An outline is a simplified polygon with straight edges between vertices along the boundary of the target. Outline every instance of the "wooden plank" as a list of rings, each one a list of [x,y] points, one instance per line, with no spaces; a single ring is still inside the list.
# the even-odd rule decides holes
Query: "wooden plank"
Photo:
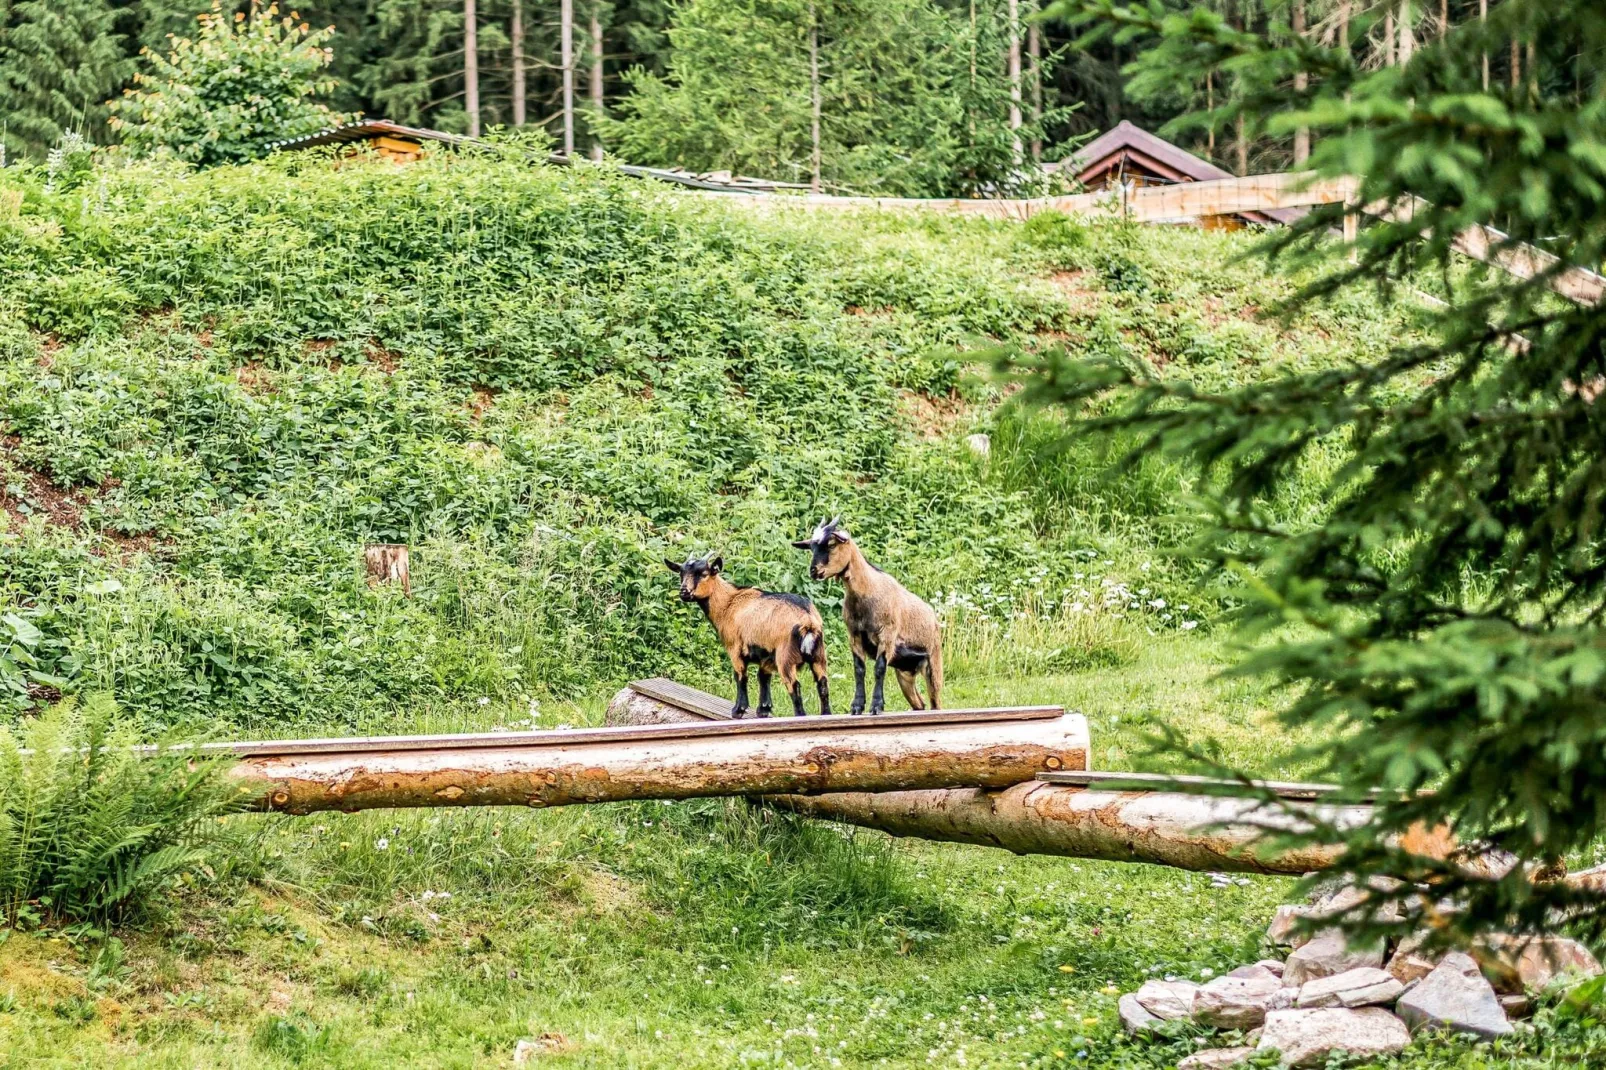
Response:
[[[825,719],[833,722],[842,719],[854,721],[896,719],[895,723],[902,725],[941,724],[961,720],[1009,721],[1024,720],[1050,720],[1064,715],[1065,709],[1059,706],[1020,706],[1016,707],[970,708],[884,713],[873,718],[840,714]],[[653,678],[629,683],[631,690],[709,720],[728,721],[732,702],[666,678]],[[788,716],[768,719],[796,723],[801,719]],[[741,724],[770,723],[744,719]],[[823,720],[817,716],[804,719],[813,722]]]
[[[1062,771],[1038,774],[1037,779],[1043,782],[1061,785],[1093,787],[1108,791],[1184,791],[1190,787],[1209,789],[1200,794],[1252,796],[1268,790],[1277,797],[1293,799],[1314,799],[1335,795],[1342,791],[1342,786],[1331,784],[1255,780],[1246,785],[1242,781],[1193,775],[1175,775],[1111,771]],[[1355,797],[1354,801],[1374,801],[1378,793],[1375,788]]]
[[[859,732],[971,723],[980,724],[1052,720],[1064,715],[1062,707],[1012,707],[1008,708],[888,713],[873,717],[843,715],[732,720],[727,717],[689,723],[492,733],[326,738],[208,743],[192,749],[207,753],[260,756],[332,753],[373,753],[399,751],[566,747],[587,743],[650,742],[669,739],[754,735]],[[730,705],[723,700],[688,688],[706,710],[711,704]],[[692,700],[683,694],[673,704]]]
[[[1561,296],[1583,305],[1596,305],[1606,298],[1606,277],[1578,266],[1563,266],[1559,257],[1529,244],[1513,241],[1508,235],[1491,227],[1475,225],[1460,232],[1452,242],[1452,247],[1464,255],[1496,266],[1520,279],[1531,280],[1544,276],[1546,285]],[[1396,204],[1376,202],[1366,207],[1368,213],[1395,223],[1411,223],[1430,203],[1420,198],[1412,197]]]

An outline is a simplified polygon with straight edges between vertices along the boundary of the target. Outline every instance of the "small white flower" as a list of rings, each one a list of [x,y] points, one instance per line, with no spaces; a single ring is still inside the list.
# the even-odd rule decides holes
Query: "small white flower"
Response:
[[[1181,628],[1186,631],[1190,631],[1196,628],[1199,622],[1195,620],[1187,620],[1182,622]]]
[[[477,699],[477,704],[482,707],[489,705],[491,701],[489,697],[482,696]]]
[[[387,838],[381,837],[376,841],[375,846],[376,850],[383,851],[388,849],[390,840]]]
[[[1158,609],[1164,609],[1167,604],[1163,598],[1155,598],[1150,600],[1148,604],[1151,608]]]

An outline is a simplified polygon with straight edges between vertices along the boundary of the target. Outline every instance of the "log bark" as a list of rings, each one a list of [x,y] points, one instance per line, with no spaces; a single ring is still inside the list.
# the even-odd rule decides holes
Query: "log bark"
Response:
[[[1252,850],[1268,828],[1289,828],[1292,824],[1282,812],[1262,812],[1257,800],[1163,792],[1119,792],[1041,783],[1034,780],[994,791],[978,786],[950,789],[764,796],[763,802],[810,817],[844,822],[901,836],[1000,847],[1019,854],[1032,853],[1158,864],[1193,870],[1297,874],[1331,867],[1341,847],[1319,846],[1262,858]],[[720,718],[724,702],[679,685],[667,689],[662,680],[641,683],[651,694],[628,687],[616,694],[606,713],[609,724],[662,724]],[[1369,807],[1320,807],[1322,816],[1339,824],[1365,819]],[[1085,760],[1067,770],[1086,770]]]
[[[1063,713],[1030,719],[955,711],[858,717],[798,718],[446,737],[401,737],[236,744],[241,759],[231,772],[257,808],[293,813],[399,807],[496,805],[549,806],[634,799],[680,799],[711,796],[919,789],[974,784],[997,788],[1027,780],[1042,770],[1085,767],[1088,745],[1085,719]]]
[[[1296,875],[1333,866],[1342,850],[1341,845],[1313,845],[1274,854],[1257,849],[1269,829],[1295,831],[1303,824],[1280,809],[1266,809],[1258,800],[1157,791],[1115,792],[1029,781],[1000,791],[977,788],[773,797],[764,801],[806,816],[836,820],[903,836],[997,847],[1019,854],[1040,854],[1165,865],[1188,870]],[[1363,824],[1371,810],[1365,806],[1316,806],[1309,809],[1342,827]]]

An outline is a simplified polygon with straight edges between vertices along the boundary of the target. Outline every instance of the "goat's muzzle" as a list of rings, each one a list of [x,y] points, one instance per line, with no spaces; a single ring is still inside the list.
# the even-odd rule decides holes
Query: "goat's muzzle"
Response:
[[[694,594],[688,589],[682,588],[679,592],[679,597],[682,602],[688,603],[695,600]]]

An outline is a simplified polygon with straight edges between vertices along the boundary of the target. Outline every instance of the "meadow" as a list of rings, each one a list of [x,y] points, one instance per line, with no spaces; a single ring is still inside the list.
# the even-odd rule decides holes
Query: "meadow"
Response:
[[[729,694],[722,655],[706,622],[678,600],[660,559],[717,549],[736,580],[807,593],[823,607],[832,650],[845,651],[836,589],[807,581],[805,556],[787,546],[825,515],[840,515],[873,559],[940,607],[951,704],[1062,703],[1089,716],[1096,767],[1184,771],[1190,763],[1153,743],[1158,729],[1266,777],[1308,773],[1312,759],[1272,719],[1286,697],[1230,675],[1234,595],[1172,549],[1188,541],[1193,487],[1157,456],[1109,476],[1126,443],[1066,438],[1066,415],[1030,409],[994,366],[998,348],[1113,352],[1207,384],[1377,355],[1419,329],[1415,311],[1354,296],[1284,320],[1273,312],[1299,281],[1252,258],[1253,235],[1038,219],[1026,226],[887,214],[831,220],[782,210],[758,216],[600,172],[448,155],[407,167],[300,156],[199,173],[106,165],[64,178],[18,167],[0,175],[0,717],[15,722],[65,695],[112,694],[139,735],[225,738],[590,725],[624,680],[662,674]],[[730,800],[585,808],[218,818],[209,851],[154,897],[107,921],[65,923],[41,908],[0,933],[0,1066],[507,1066],[516,1042],[546,1037],[548,1066],[1172,1066],[1194,1038],[1129,1043],[1114,1020],[1115,995],[1152,976],[1204,977],[1255,957],[1267,918],[1293,882],[1251,877],[1219,889],[1201,875],[906,841],[799,820]],[[1600,1054],[1594,1025],[1544,1009],[1534,1029],[1496,1047],[1423,1043],[1388,1066],[1577,1066]],[[372,540],[412,546],[412,594],[365,583],[360,550]],[[1322,508],[1318,474],[1268,510],[1292,524]],[[834,691],[846,694],[848,658],[835,657]]]

